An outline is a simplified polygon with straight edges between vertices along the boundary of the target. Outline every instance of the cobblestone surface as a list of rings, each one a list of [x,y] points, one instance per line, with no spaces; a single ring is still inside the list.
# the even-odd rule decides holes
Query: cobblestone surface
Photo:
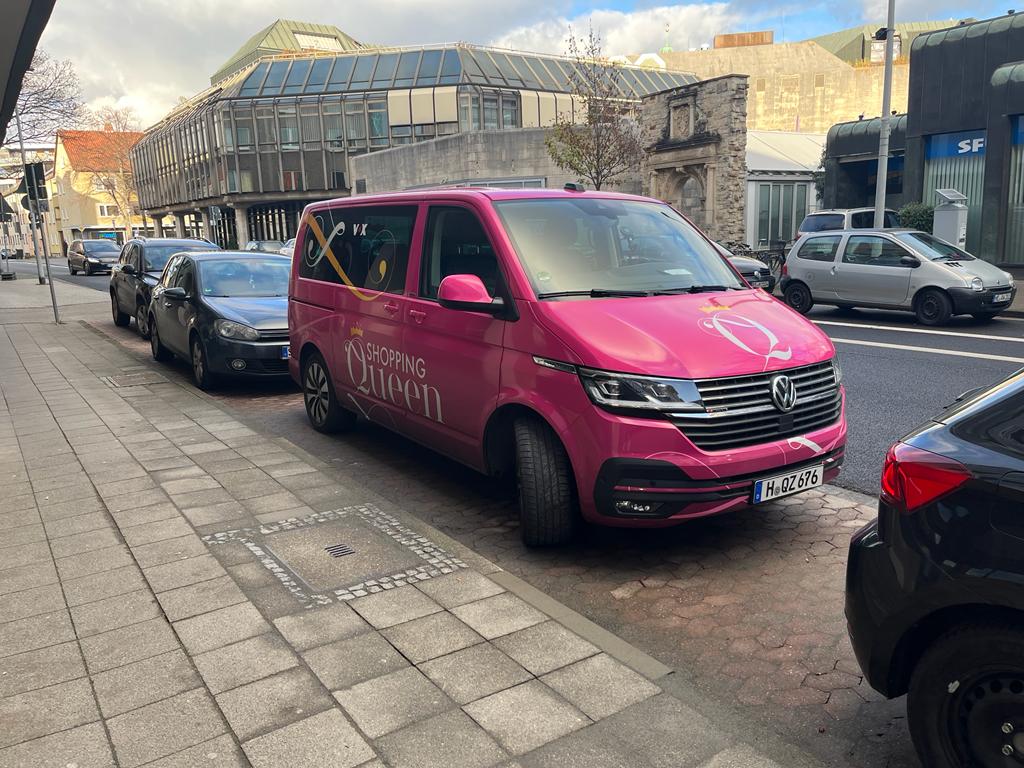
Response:
[[[810,492],[764,506],[661,531],[588,528],[572,547],[532,552],[520,544],[514,501],[485,478],[373,425],[363,424],[353,433],[331,439],[308,428],[299,393],[288,382],[246,384],[214,393],[214,398],[254,426],[281,435],[488,558],[674,667],[710,696],[763,721],[835,766],[904,768],[918,765],[905,726],[903,699],[887,703],[864,682],[848,641],[843,614],[843,583],[848,542],[852,533],[876,514],[870,500],[832,488]],[[148,354],[148,346],[129,332],[98,323],[98,327],[138,354]],[[167,368],[168,377],[186,378],[188,372],[184,365]]]

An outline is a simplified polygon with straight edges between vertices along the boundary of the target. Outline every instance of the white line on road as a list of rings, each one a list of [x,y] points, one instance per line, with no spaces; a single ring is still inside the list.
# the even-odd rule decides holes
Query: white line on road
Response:
[[[813,320],[814,324],[872,330],[893,331],[899,332],[958,337],[970,339],[980,339],[1024,343],[1024,338],[987,334],[981,334],[962,332],[888,326],[871,324],[849,323],[834,321],[825,321]]]
[[[861,340],[837,338],[832,338],[832,342],[862,346],[883,348],[952,356],[1009,362],[1024,365],[1024,358],[953,350],[931,348]]]

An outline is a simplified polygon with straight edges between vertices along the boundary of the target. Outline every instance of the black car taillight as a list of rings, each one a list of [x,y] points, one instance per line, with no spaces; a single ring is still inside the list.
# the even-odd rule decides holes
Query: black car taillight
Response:
[[[881,499],[906,513],[910,513],[933,502],[954,491],[973,477],[967,467],[955,460],[900,442],[891,446],[885,458],[881,479]]]

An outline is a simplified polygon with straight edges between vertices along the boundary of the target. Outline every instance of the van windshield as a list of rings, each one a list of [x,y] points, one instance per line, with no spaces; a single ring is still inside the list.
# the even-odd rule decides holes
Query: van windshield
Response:
[[[574,199],[531,199],[499,201],[494,203],[539,298],[627,296],[690,291],[741,289],[742,284],[711,243],[667,205],[637,201],[591,198]]]

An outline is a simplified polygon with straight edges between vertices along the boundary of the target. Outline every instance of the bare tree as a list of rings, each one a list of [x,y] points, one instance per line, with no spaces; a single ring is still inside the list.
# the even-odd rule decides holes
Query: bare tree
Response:
[[[639,126],[633,114],[633,106],[626,98],[620,68],[603,59],[601,38],[591,25],[587,37],[578,38],[570,31],[567,43],[568,55],[572,60],[569,89],[583,113],[581,120],[570,115],[559,114],[546,139],[546,146],[553,161],[561,169],[575,174],[598,190],[638,167],[642,152]]]
[[[84,116],[80,87],[76,72],[70,60],[53,58],[41,50],[36,50],[31,67],[24,77],[16,108],[21,123],[21,138],[27,143],[39,143],[52,144],[58,128],[73,128],[80,124]],[[19,138],[16,130],[9,130],[3,146],[16,145]],[[16,128],[12,120],[11,129]]]
[[[109,106],[92,111],[92,127],[103,134],[102,138],[91,142],[85,160],[76,170],[89,173],[94,191],[106,193],[117,207],[117,218],[122,220],[126,239],[133,237],[131,222],[132,214],[138,212],[138,195],[130,158],[130,151],[139,138],[139,122],[135,113],[131,108],[120,108]]]

